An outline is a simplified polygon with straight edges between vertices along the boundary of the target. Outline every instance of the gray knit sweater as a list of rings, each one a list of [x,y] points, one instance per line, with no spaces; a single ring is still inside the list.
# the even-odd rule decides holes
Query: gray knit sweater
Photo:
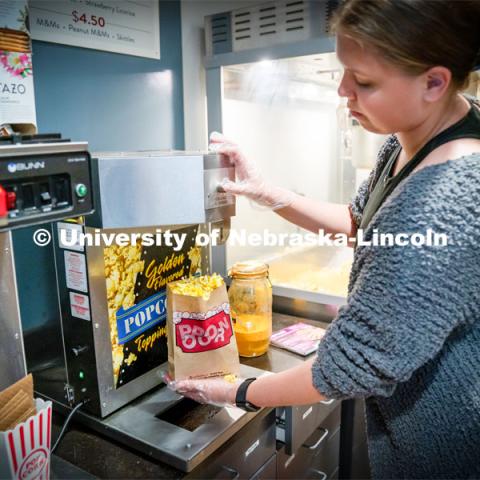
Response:
[[[374,478],[480,478],[480,250],[480,154],[474,154],[422,169],[402,181],[373,217],[363,235],[369,240],[373,231],[396,233],[425,233],[428,228],[448,236],[448,246],[394,246],[390,247],[360,246],[356,249],[349,285],[348,302],[339,312],[320,345],[313,369],[314,386],[328,398],[343,399],[365,397],[370,461]],[[380,152],[377,165],[351,205],[355,222],[359,225],[368,194],[368,184],[378,176],[398,141],[392,135]]]

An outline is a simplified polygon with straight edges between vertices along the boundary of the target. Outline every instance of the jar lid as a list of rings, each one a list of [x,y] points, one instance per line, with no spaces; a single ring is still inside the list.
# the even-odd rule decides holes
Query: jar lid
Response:
[[[246,261],[235,263],[230,269],[228,273],[230,277],[241,277],[246,278],[256,276],[264,275],[268,274],[268,265],[264,263],[257,261]]]

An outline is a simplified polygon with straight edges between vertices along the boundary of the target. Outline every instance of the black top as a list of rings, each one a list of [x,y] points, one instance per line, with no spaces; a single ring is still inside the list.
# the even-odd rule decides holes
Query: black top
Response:
[[[365,229],[378,209],[401,181],[407,177],[420,163],[425,157],[438,147],[450,141],[462,138],[469,138],[480,139],[480,110],[475,106],[475,102],[469,99],[471,107],[467,114],[456,123],[441,132],[427,142],[405,165],[395,176],[391,176],[396,161],[400,153],[401,149],[400,145],[393,151],[383,170],[370,193],[363,212],[361,223],[359,228]]]

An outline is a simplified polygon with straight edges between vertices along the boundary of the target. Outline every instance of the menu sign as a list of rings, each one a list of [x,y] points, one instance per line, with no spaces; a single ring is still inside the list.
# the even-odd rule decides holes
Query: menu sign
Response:
[[[138,0],[132,1],[112,0],[108,1],[90,0],[29,0],[31,35],[33,39],[138,56],[159,59],[160,55],[159,9],[158,0]]]
[[[27,14],[27,0],[2,0],[0,3],[0,28],[4,28],[14,30],[20,30],[25,31],[25,21]]]

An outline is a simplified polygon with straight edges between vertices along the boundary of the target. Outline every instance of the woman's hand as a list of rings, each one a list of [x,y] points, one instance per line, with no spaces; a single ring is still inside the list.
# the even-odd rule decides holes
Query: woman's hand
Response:
[[[237,181],[233,182],[226,179],[222,184],[222,188],[227,192],[239,195],[243,195],[261,205],[274,210],[280,209],[289,206],[293,201],[295,194],[291,191],[268,184],[263,178],[256,164],[247,159],[238,146],[218,132],[213,132],[210,136],[210,142],[209,149],[218,153],[222,153],[228,157],[232,165],[235,166]]]
[[[172,381],[166,374],[163,378],[168,387],[172,390],[196,401],[199,403],[216,405],[221,407],[228,406],[234,406],[237,390],[243,379],[237,379],[233,382],[229,382],[223,377],[218,377],[195,380]]]

